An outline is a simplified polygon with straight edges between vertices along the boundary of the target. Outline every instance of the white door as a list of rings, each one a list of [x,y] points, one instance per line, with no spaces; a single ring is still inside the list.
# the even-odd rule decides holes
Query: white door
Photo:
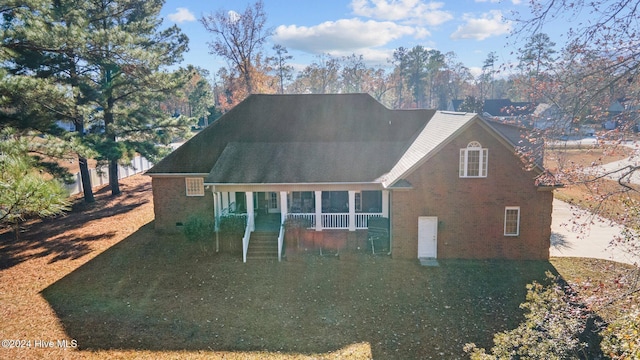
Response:
[[[438,221],[437,217],[430,217],[419,217],[418,230],[418,258],[437,258],[437,231]]]
[[[266,192],[265,195],[267,205],[268,213],[280,213],[280,201],[279,196],[280,194],[276,192]]]

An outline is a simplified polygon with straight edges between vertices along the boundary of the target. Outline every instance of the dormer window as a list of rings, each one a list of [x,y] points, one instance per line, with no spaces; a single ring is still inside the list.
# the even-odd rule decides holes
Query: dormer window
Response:
[[[459,176],[462,178],[480,178],[487,177],[488,149],[482,147],[480,143],[476,141],[473,141],[468,144],[466,148],[460,149],[460,153]]]

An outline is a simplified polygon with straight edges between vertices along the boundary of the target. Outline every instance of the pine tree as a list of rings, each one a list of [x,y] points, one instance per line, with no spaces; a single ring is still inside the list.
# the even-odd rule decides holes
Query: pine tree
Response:
[[[160,111],[159,103],[182,84],[184,72],[165,72],[166,67],[181,61],[181,55],[187,48],[188,38],[175,26],[162,30],[159,15],[164,0],[93,0],[85,2],[85,14],[89,18],[86,61],[96,67],[94,76],[99,94],[96,101],[104,124],[104,133],[94,137],[96,146],[101,154],[99,160],[108,163],[110,187],[113,195],[119,194],[118,163],[129,159],[136,151],[153,160],[159,153],[155,143],[168,143],[176,133],[184,130],[189,126],[185,118],[174,118]]]
[[[52,180],[43,175],[43,169],[38,164],[38,160],[31,154],[35,152],[46,153],[48,149],[53,153],[57,152],[55,139],[49,143],[46,138],[36,140],[21,135],[13,129],[5,128],[0,134],[0,226],[13,228],[16,238],[19,238],[21,222],[33,217],[46,217],[56,215],[68,210],[69,204],[67,200],[68,195],[60,183]]]
[[[187,39],[176,26],[160,31],[161,20],[158,16],[164,1],[122,0],[61,0],[52,2],[41,0],[14,0],[12,4],[0,9],[3,15],[2,31],[3,39],[2,47],[11,73],[52,80],[66,91],[73,104],[66,113],[51,114],[53,118],[68,120],[74,123],[80,136],[85,136],[89,127],[95,130],[84,139],[99,152],[99,164],[107,163],[109,168],[109,181],[113,195],[119,194],[118,162],[126,163],[134,153],[138,152],[152,160],[161,154],[161,149],[155,145],[169,142],[176,133],[185,130],[188,126],[185,118],[173,118],[160,110],[159,103],[182,83],[184,71],[169,73],[165,68],[180,61],[181,55],[187,48]],[[85,159],[79,158],[83,180],[88,173]]]

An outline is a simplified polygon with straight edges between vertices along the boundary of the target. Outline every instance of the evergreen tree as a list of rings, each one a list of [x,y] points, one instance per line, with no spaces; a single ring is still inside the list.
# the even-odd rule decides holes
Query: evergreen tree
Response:
[[[0,9],[3,15],[2,27],[4,64],[12,74],[52,80],[65,91],[74,104],[64,113],[51,113],[51,118],[72,121],[81,137],[85,136],[89,123],[94,131],[85,140],[99,151],[99,162],[108,164],[111,190],[114,195],[120,192],[118,178],[118,163],[126,161],[137,151],[153,161],[161,152],[156,144],[169,142],[178,130],[184,130],[188,125],[183,117],[174,118],[160,111],[159,103],[182,83],[184,71],[169,73],[164,68],[181,61],[181,54],[187,49],[187,39],[176,26],[161,31],[159,13],[164,1],[122,0],[61,0],[52,2],[43,0],[14,0],[12,5]],[[89,175],[85,159],[80,158],[83,181]],[[85,191],[92,187],[84,185]]]
[[[87,73],[91,70],[90,64],[81,61],[81,56],[85,50],[86,40],[86,20],[81,10],[69,2],[57,2],[52,5],[50,1],[35,0],[29,1],[17,0],[1,9],[3,17],[0,32],[2,40],[1,53],[3,64],[11,76],[7,75],[3,76],[1,85],[5,101],[4,109],[8,109],[9,113],[0,114],[7,123],[19,129],[33,129],[44,132],[59,133],[53,123],[57,120],[72,123],[81,138],[84,134],[87,110],[85,106],[94,95]],[[94,201],[87,160],[82,154],[78,154],[79,167],[82,181],[85,201],[90,203]]]
[[[287,61],[292,60],[294,56],[288,55],[288,50],[284,46],[280,45],[275,45],[272,49],[276,52],[275,56],[269,59],[270,61],[275,62],[275,67],[276,77],[278,78],[279,86],[279,93],[284,95],[285,81],[288,82],[293,79],[293,66],[287,65]]]
[[[69,206],[67,199],[68,195],[60,183],[43,176],[43,168],[38,165],[37,159],[32,156],[33,152],[46,153],[47,148],[53,153],[58,151],[45,139],[28,137],[22,136],[12,128],[4,128],[0,134],[0,226],[13,228],[17,240],[20,233],[20,224],[27,219],[34,217],[46,217],[59,214],[67,210]]]
[[[88,24],[87,62],[95,65],[96,91],[100,93],[96,101],[104,126],[104,133],[94,136],[94,143],[100,153],[98,160],[102,163],[108,163],[110,187],[113,195],[119,195],[118,164],[129,160],[136,151],[153,161],[159,155],[157,143],[168,144],[178,132],[184,131],[189,125],[185,118],[172,116],[160,111],[159,103],[169,94],[175,91],[184,81],[183,72],[168,73],[164,69],[168,66],[178,63],[187,47],[188,40],[176,26],[159,31],[162,21],[159,16],[164,0],[93,0],[85,2],[87,16],[90,20]]]

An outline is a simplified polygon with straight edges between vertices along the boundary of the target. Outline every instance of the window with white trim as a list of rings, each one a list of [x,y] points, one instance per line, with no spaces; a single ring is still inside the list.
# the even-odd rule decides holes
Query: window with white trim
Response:
[[[186,186],[186,195],[189,196],[204,196],[204,179],[202,178],[185,178]]]
[[[459,176],[466,178],[474,178],[487,177],[488,152],[488,148],[482,148],[482,145],[478,141],[473,141],[468,144],[467,148],[460,149],[460,153]]]
[[[519,236],[520,216],[520,207],[509,206],[505,208],[504,225],[504,236]]]

